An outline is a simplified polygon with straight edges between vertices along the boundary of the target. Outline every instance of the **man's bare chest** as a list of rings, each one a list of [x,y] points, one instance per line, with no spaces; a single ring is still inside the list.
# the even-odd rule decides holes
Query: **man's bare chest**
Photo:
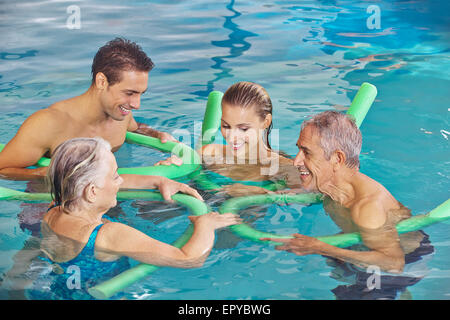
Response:
[[[85,125],[82,123],[74,125],[75,124],[67,124],[66,128],[56,135],[55,136],[50,149],[52,155],[57,146],[66,141],[70,139],[83,137],[90,138],[98,137],[102,138],[110,143],[113,152],[119,149],[125,141],[126,134],[127,130],[125,123],[107,124],[99,126]]]

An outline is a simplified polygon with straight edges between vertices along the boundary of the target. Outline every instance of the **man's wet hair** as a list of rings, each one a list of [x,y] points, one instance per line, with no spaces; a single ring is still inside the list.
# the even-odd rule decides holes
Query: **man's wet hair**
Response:
[[[330,160],[331,156],[335,151],[340,150],[345,153],[347,167],[352,168],[360,168],[359,155],[361,151],[362,143],[362,136],[360,131],[355,122],[354,117],[335,111],[326,111],[316,115],[310,119],[302,123],[302,130],[309,125],[313,126],[320,137],[320,142],[321,146],[324,151],[324,155],[327,160]]]
[[[149,72],[154,67],[154,63],[152,61],[146,54],[139,45],[129,40],[122,38],[115,38],[99,49],[94,58],[92,66],[92,83],[95,83],[95,79],[98,72],[102,72],[107,78],[109,85],[112,85],[121,81],[121,75],[123,71],[132,71]]]

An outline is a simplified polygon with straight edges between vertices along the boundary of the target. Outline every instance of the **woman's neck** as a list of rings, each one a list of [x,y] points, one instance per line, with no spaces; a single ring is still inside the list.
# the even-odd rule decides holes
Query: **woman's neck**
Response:
[[[76,208],[74,209],[69,211],[68,209],[64,210],[64,212],[68,214],[72,217],[78,218],[87,222],[90,224],[94,224],[101,223],[104,212],[100,212],[97,210],[90,208]]]

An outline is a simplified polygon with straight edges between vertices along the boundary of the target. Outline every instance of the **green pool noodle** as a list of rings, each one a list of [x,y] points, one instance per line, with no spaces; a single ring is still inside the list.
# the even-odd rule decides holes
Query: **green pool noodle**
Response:
[[[252,205],[264,205],[274,203],[291,203],[312,204],[321,202],[323,196],[319,194],[301,194],[293,195],[276,194],[272,195],[259,195],[233,198],[224,202],[219,210],[220,214],[229,212],[238,214],[240,210]],[[427,214],[413,216],[398,223],[396,227],[399,234],[418,230],[435,223],[444,221],[450,218],[450,199],[449,199]],[[293,237],[290,235],[279,235],[260,231],[253,228],[246,224],[241,224],[227,227],[240,237],[253,241],[262,242],[260,238],[279,238],[288,239]],[[361,238],[359,233],[348,233],[339,235],[325,236],[319,236],[317,239],[334,246],[339,247],[347,247],[361,242]]]
[[[216,134],[221,125],[221,115],[222,113],[221,108],[221,104],[223,93],[219,91],[212,91],[208,96],[207,104],[202,125],[202,132],[201,145],[209,144],[214,142]]]
[[[232,198],[224,202],[219,209],[219,213],[232,213],[239,214],[239,211],[249,206],[256,205],[265,205],[275,203],[301,203],[305,204],[322,203],[322,194],[307,193],[309,194],[300,194],[294,195],[282,194],[278,194],[256,195]],[[278,235],[257,230],[244,223],[227,227],[234,233],[242,238],[258,242],[264,242],[258,239],[265,237],[276,238],[291,238],[291,236]]]
[[[158,266],[144,264],[140,264],[104,282],[88,289],[89,294],[98,299],[106,299],[112,296],[119,291],[139,280],[146,277],[159,268]],[[28,201],[51,202],[52,200],[50,193],[30,193],[18,191],[3,187],[0,187],[0,200],[15,200]],[[203,202],[189,195],[177,193],[171,197],[175,202],[184,206],[194,215],[201,215],[211,211],[209,207]],[[117,195],[117,200],[129,200],[142,199],[158,201],[164,201],[160,193],[148,191],[134,191],[120,191]],[[172,245],[178,248],[180,248],[186,244],[190,238],[193,232],[193,227],[191,223],[186,230]]]
[[[107,299],[132,284],[148,276],[159,268],[158,266],[141,263],[134,267],[129,269],[114,277],[108,280],[88,289],[89,294],[98,299]],[[211,211],[205,203],[191,196],[180,194],[176,194],[171,197],[174,201],[188,208],[191,213],[195,215],[202,215]],[[191,223],[186,230],[172,245],[178,248],[180,248],[188,242],[192,235],[194,227]],[[163,200],[162,196],[158,193],[154,193],[151,197],[152,200]],[[128,192],[127,195],[131,199],[135,199],[135,195],[134,192]],[[121,195],[121,199],[123,199],[123,195]]]
[[[221,101],[224,94],[219,91],[212,91],[209,95],[202,125],[202,134],[200,148],[203,146],[214,142],[215,136],[221,125],[221,114],[222,116]],[[375,86],[365,81],[360,87],[346,113],[354,118],[356,124],[359,128],[363,121],[374,101],[377,94],[377,90]],[[222,186],[212,181],[199,169],[192,173],[190,177],[194,182],[204,190],[220,190]],[[283,186],[279,183],[275,183],[274,185],[270,184],[262,187],[270,191],[276,191]],[[238,183],[246,184],[245,181],[235,181]]]
[[[365,118],[377,95],[377,90],[375,86],[366,82],[364,82],[361,86],[354,98],[351,105],[347,111],[347,115],[350,115],[354,117],[356,124],[359,128]]]
[[[273,194],[271,195],[261,195],[233,198],[223,203],[218,212],[223,213],[237,213],[246,207],[253,205],[264,205],[274,203],[298,203],[307,204],[320,203],[322,199],[322,194],[299,194],[295,195],[281,194]],[[100,299],[106,299],[135,282],[149,275],[158,269],[156,265],[140,264],[88,290],[93,297]],[[450,198],[427,214],[413,216],[398,223],[396,227],[399,234],[418,230],[435,223],[442,222],[450,218]],[[243,238],[258,242],[262,242],[260,238],[281,238],[288,239],[293,237],[289,235],[280,235],[258,231],[245,224],[241,224],[228,227],[235,233]],[[337,247],[347,247],[361,242],[360,233],[343,234],[315,237],[319,240]],[[51,200],[50,194],[31,194],[0,187],[0,200],[18,200],[47,201]],[[194,215],[200,215],[209,212],[209,208],[203,202],[188,195],[176,194],[172,198],[177,202],[186,206]],[[120,200],[137,199],[162,200],[161,195],[155,192],[143,191],[120,191],[116,197]],[[191,237],[193,229],[191,224],[188,229],[172,244],[180,249]],[[270,243],[279,244],[275,242],[264,241]]]
[[[104,300],[109,298],[118,292],[133,284],[134,283],[147,277],[161,267],[147,264],[138,264],[138,265],[123,272],[118,275],[95,286],[88,289],[88,293],[95,298]],[[194,229],[191,223],[186,230],[176,241],[171,244],[179,249],[186,244],[191,237]]]
[[[126,137],[127,142],[141,145],[157,149],[163,152],[171,152],[183,160],[183,165],[179,166],[173,164],[168,166],[166,165],[128,168],[118,168],[118,174],[129,174],[152,175],[163,176],[172,179],[180,178],[190,174],[201,167],[201,159],[197,152],[188,146],[182,143],[178,143],[171,141],[167,141],[166,143],[162,143],[159,139],[131,132],[127,132]]]
[[[118,168],[118,174],[129,174],[154,175],[163,176],[172,179],[177,179],[188,175],[197,170],[201,167],[201,159],[197,152],[188,146],[182,143],[178,143],[170,141],[163,143],[157,138],[151,137],[136,133],[130,132],[126,132],[126,142],[142,145],[148,147],[157,149],[163,152],[170,152],[176,155],[183,160],[183,164],[180,167],[174,164],[168,165],[152,166],[128,168]],[[50,163],[50,158],[43,157],[34,165],[41,167],[48,166]],[[0,152],[2,151],[5,145],[0,143]]]
[[[50,193],[30,193],[18,191],[3,187],[0,187],[0,200],[15,200],[28,201],[47,202],[51,202],[52,198]]]

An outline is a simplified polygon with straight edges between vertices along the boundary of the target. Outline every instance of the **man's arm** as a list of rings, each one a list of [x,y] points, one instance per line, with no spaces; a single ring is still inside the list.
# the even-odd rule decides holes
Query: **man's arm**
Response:
[[[46,175],[47,167],[32,169],[26,168],[33,165],[50,149],[50,141],[49,137],[52,135],[49,129],[49,121],[47,111],[41,110],[30,116],[21,126],[15,136],[4,148],[0,155],[0,178],[15,180],[28,180],[41,179]]]
[[[164,143],[168,141],[179,142],[173,138],[173,136],[168,133],[159,131],[154,129],[147,125],[143,123],[139,123],[132,117],[129,124],[127,131],[133,132],[153,137],[160,139],[162,143]]]
[[[382,270],[394,273],[399,273],[403,271],[404,263],[404,252],[400,245],[398,234],[394,226],[385,226],[386,215],[380,207],[375,203],[365,205],[360,209],[361,211],[357,213],[354,222],[358,226],[364,245],[368,247],[371,251],[357,251],[339,248],[328,244],[315,238],[298,234],[294,234],[294,239],[272,239],[264,238],[261,240],[269,240],[283,243],[283,245],[277,246],[276,250],[285,250],[299,255],[318,254],[333,257],[356,265],[363,268],[376,265]],[[353,212],[351,216],[355,216]]]

